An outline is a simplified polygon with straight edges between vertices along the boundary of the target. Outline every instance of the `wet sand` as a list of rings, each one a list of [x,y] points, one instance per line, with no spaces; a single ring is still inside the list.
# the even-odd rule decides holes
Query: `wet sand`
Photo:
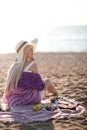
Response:
[[[14,122],[0,122],[0,130],[87,130],[87,53],[36,53],[35,56],[38,67],[40,73],[44,79],[49,78],[52,82],[53,84],[56,88],[58,92],[59,96],[64,96],[77,101],[85,107],[86,109],[85,113],[82,114],[82,115],[68,119],[64,119],[56,121],[57,120],[52,120],[44,122],[39,122],[23,124]],[[0,97],[2,97],[5,85],[7,73],[7,71],[11,64],[15,59],[15,54],[0,54]]]

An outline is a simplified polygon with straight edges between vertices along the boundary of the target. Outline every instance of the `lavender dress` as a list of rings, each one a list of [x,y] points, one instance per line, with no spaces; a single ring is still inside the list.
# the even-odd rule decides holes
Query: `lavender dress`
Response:
[[[36,104],[41,102],[41,93],[44,91],[45,87],[45,81],[43,81],[40,75],[41,74],[29,72],[29,70],[27,73],[27,70],[25,70],[22,72],[22,76],[18,83],[18,87],[15,89],[11,89],[9,93],[6,97],[7,101],[9,106],[12,107],[20,105],[23,105]],[[32,64],[31,63],[27,69],[30,69],[28,68],[33,64],[34,64],[33,62]]]

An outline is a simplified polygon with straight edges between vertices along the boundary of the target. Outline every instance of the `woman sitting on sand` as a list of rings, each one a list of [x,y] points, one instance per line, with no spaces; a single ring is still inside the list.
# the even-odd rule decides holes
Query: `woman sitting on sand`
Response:
[[[38,71],[37,65],[34,58],[33,53],[35,52],[36,44],[34,46],[34,40],[29,43],[25,41],[21,41],[16,45],[17,59],[11,66],[8,73],[6,85],[4,93],[4,97],[6,98],[8,106],[11,107],[19,105],[21,105],[36,104],[41,102],[41,100],[43,97],[44,92],[47,91],[50,93],[54,93],[52,94],[57,95],[57,91],[56,90],[50,82],[50,80],[48,79],[44,81],[42,79]]]

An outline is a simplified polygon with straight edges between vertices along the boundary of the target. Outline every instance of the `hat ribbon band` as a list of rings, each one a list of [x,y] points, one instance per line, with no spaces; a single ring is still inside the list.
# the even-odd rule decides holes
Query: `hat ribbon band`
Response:
[[[24,41],[21,46],[17,49],[17,54],[23,46],[28,42],[26,41]]]

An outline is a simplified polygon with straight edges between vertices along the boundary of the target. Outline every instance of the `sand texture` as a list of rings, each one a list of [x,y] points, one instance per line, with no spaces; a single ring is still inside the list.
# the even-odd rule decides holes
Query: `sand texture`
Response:
[[[77,117],[74,117],[66,120],[64,119],[56,121],[57,120],[52,120],[44,122],[26,123],[28,124],[9,122],[0,122],[0,130],[87,130],[87,53],[36,53],[35,56],[38,67],[40,73],[44,79],[49,78],[52,82],[53,84],[56,88],[58,92],[59,96],[64,96],[77,101],[83,105],[86,109],[85,113]],[[0,54],[0,97],[2,97],[5,85],[8,68],[9,68],[11,64],[15,59],[16,54]]]

